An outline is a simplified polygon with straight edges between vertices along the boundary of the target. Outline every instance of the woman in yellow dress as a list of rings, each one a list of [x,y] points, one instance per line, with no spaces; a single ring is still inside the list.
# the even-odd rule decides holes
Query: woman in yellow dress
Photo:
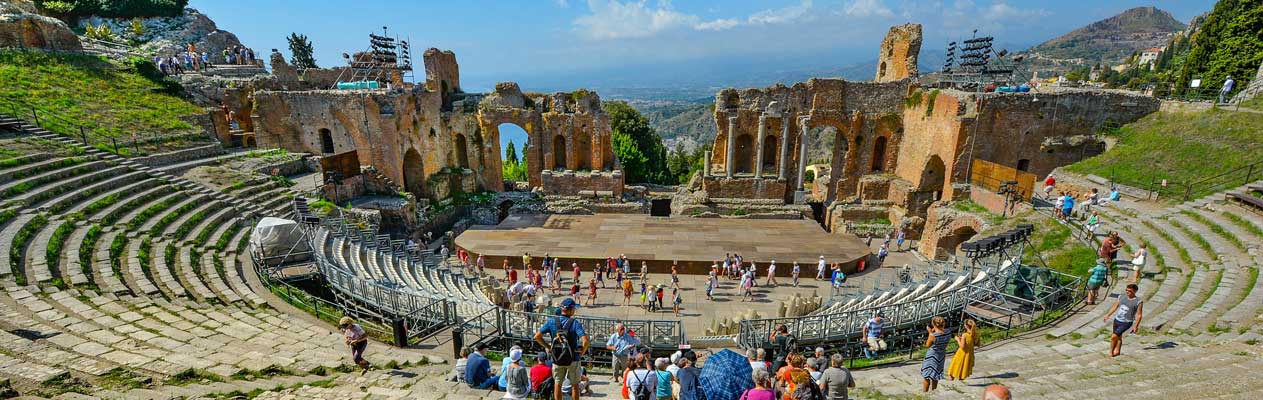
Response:
[[[972,319],[964,319],[964,332],[954,337],[959,347],[952,358],[947,372],[949,380],[963,380],[969,377],[972,373],[975,347],[979,345],[980,337],[976,326],[976,322]]]

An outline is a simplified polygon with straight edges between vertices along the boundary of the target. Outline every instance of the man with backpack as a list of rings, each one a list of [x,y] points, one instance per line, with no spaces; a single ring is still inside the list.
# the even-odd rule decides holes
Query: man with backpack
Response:
[[[788,332],[787,326],[783,324],[779,324],[775,329],[775,331],[770,335],[769,340],[775,347],[775,359],[772,366],[772,371],[777,371],[785,365],[786,359],[791,352],[794,352],[797,342],[796,338]]]
[[[581,358],[588,350],[589,340],[581,323],[573,316],[578,305],[573,298],[565,298],[561,304],[561,315],[548,319],[535,335],[533,340],[550,351],[550,357],[553,361],[552,376],[555,382],[561,382],[568,378],[572,382],[581,382]],[[554,385],[554,399],[559,400],[563,398],[561,385]],[[551,344],[544,339],[545,333],[552,339]],[[576,390],[572,397],[577,400],[580,394]]]

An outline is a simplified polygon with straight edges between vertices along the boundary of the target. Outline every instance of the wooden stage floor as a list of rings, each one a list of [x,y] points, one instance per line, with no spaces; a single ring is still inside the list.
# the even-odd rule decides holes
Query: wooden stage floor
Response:
[[[522,253],[530,253],[536,262],[546,254],[563,259],[563,267],[568,268],[571,261],[588,261],[579,264],[588,272],[595,261],[624,253],[632,261],[636,271],[641,261],[648,261],[652,272],[668,272],[672,261],[677,261],[685,273],[704,273],[714,261],[722,258],[725,253],[739,253],[748,261],[758,262],[761,277],[769,260],[777,261],[777,276],[789,276],[793,261],[798,261],[803,268],[803,275],[814,274],[816,262],[823,255],[828,263],[841,262],[850,270],[854,270],[855,261],[871,253],[862,240],[851,235],[827,233],[813,220],[730,219],[678,217],[671,218],[634,214],[600,214],[596,215],[512,215],[496,226],[476,225],[455,238],[456,246],[466,249],[475,257],[480,254],[486,256],[488,268],[498,269],[506,257],[514,267],[520,267]]]

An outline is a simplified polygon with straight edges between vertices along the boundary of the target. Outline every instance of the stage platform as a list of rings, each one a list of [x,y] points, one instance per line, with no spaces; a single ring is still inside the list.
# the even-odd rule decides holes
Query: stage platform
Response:
[[[455,239],[456,246],[466,249],[473,257],[484,255],[488,269],[499,269],[506,258],[515,267],[520,267],[522,253],[529,253],[537,262],[546,254],[561,258],[565,268],[577,260],[585,272],[591,271],[596,261],[624,253],[632,262],[637,273],[641,261],[648,261],[652,273],[668,273],[673,260],[679,263],[683,274],[705,274],[713,262],[722,258],[725,253],[739,253],[748,261],[758,262],[760,276],[765,275],[768,261],[777,260],[777,276],[790,276],[792,262],[799,261],[805,276],[814,276],[817,259],[823,255],[828,263],[841,262],[847,272],[854,272],[858,261],[871,253],[860,238],[849,235],[827,233],[812,220],[733,219],[677,217],[671,218],[634,214],[601,214],[597,215],[512,215],[496,226],[482,225],[473,226]]]

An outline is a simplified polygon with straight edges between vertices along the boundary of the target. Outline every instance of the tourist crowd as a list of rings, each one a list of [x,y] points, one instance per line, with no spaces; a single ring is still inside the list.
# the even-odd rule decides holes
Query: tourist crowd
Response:
[[[184,51],[166,55],[155,54],[151,60],[164,75],[172,76],[193,72],[201,72],[212,68],[211,54],[203,49],[199,51],[194,43],[189,43]],[[221,54],[225,64],[232,65],[253,65],[255,61],[255,54],[253,50],[240,45],[236,45],[223,49]]]

